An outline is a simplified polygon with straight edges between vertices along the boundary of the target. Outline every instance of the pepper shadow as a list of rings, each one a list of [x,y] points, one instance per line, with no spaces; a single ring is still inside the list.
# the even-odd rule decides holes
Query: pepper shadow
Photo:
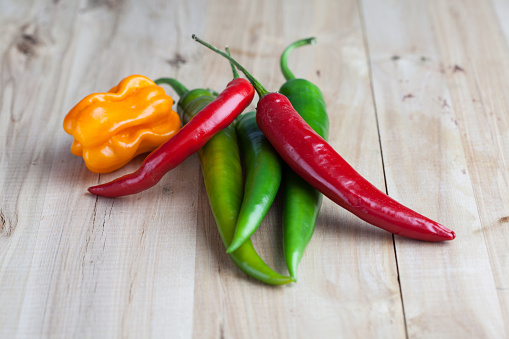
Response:
[[[434,244],[446,245],[451,241],[435,242],[431,242],[413,239],[408,238],[396,235],[368,223],[359,218],[353,214],[338,206],[323,212],[323,208],[318,217],[315,232],[322,232],[330,236],[335,236],[343,238],[342,240],[349,241],[362,241],[374,244],[378,244],[392,238],[391,243],[395,240],[397,244],[418,246]]]

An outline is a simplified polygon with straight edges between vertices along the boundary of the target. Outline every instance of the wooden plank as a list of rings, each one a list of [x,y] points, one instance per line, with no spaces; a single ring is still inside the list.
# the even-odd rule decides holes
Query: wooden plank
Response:
[[[507,335],[509,331],[509,232],[507,225],[509,205],[509,157],[507,132],[509,125],[509,99],[507,93],[507,81],[509,74],[509,47],[508,40],[502,38],[502,30],[507,34],[507,11],[503,12],[498,5],[495,9],[490,1],[477,2],[473,1],[463,2],[453,1],[447,7],[440,3],[433,7],[429,11],[438,30],[447,31],[447,35],[436,35],[444,62],[453,69],[446,73],[457,114],[458,123],[463,136],[462,140],[468,162],[468,169],[472,178],[473,187],[481,221],[482,229],[478,232],[483,234],[488,250]]]
[[[198,225],[195,292],[194,337],[214,336],[222,337],[333,337],[340,334],[346,337],[404,337],[405,333],[392,239],[391,235],[361,222],[328,200],[324,204],[314,237],[301,264],[298,283],[289,286],[274,288],[255,283],[243,276],[226,255],[217,233],[207,200],[206,193],[202,191],[200,203],[201,213]],[[227,6],[209,6],[206,39],[217,46],[229,44],[233,55],[245,66],[270,90],[277,90],[284,80],[280,73],[278,59],[284,47],[295,40],[315,34],[319,42],[317,46],[299,49],[291,58],[291,66],[295,73],[314,82],[323,89],[331,117],[331,142],[350,162],[379,187],[384,188],[383,174],[366,58],[356,1],[328,2],[253,2],[243,1]],[[285,272],[281,247],[281,202],[277,201],[266,220],[255,234],[253,241],[264,259],[281,272]],[[208,78],[223,78],[230,73],[226,61],[204,49],[203,56],[214,66],[207,68]]]
[[[8,53],[13,68],[1,71],[3,75],[12,74],[15,81],[7,82],[4,93],[13,95],[19,103],[5,106],[1,116],[3,120],[17,115],[21,123],[13,124],[2,137],[9,160],[7,175],[4,179],[7,203],[18,205],[3,205],[6,220],[13,211],[20,210],[17,228],[8,239],[2,238],[2,286],[16,287],[0,292],[3,308],[1,320],[2,335],[37,336],[140,336],[150,334],[161,337],[170,333],[175,337],[189,337],[191,333],[193,299],[195,231],[199,171],[196,159],[190,159],[162,180],[158,188],[138,196],[115,200],[99,199],[85,193],[86,187],[97,182],[99,176],[84,169],[82,160],[69,154],[70,138],[63,131],[61,125],[65,113],[86,94],[108,89],[129,74],[140,73],[150,76],[175,76],[177,71],[174,61],[177,42],[174,18],[183,21],[187,18],[193,29],[200,29],[200,8],[175,7],[170,4],[152,4],[133,2],[85,2],[71,6],[66,3],[36,4],[30,21],[36,23],[33,31],[41,36],[43,52],[30,60],[28,71],[23,68],[27,61],[12,48]],[[142,163],[140,158],[125,168],[111,174],[100,176],[102,182],[134,170]],[[16,94],[11,82],[22,84],[23,91]],[[189,50],[184,49],[181,53],[184,60]],[[36,92],[26,99],[26,91]],[[190,79],[188,70],[181,78]],[[30,169],[27,176],[23,172],[25,167]],[[41,186],[41,193],[34,189]]]
[[[505,332],[488,250],[478,212],[483,206],[474,200],[475,175],[471,176],[472,157],[465,153],[462,135],[466,124],[475,124],[475,118],[482,119],[478,112],[465,112],[465,104],[471,106],[472,99],[466,100],[461,88],[450,80],[457,70],[447,54],[453,51],[464,61],[472,55],[462,47],[469,43],[469,35],[451,37],[454,23],[449,24],[450,3],[417,1],[362,1],[371,61],[375,99],[380,125],[380,134],[389,194],[398,200],[443,223],[457,232],[457,239],[447,244],[428,244],[397,238],[397,254],[408,335],[412,337],[505,337]],[[456,27],[463,32],[469,26],[466,21]],[[453,9],[469,7],[459,3]]]
[[[0,6],[0,287],[0,337],[166,337],[170,332],[172,337],[507,337],[509,316],[508,192],[507,83],[509,68],[508,7],[504,1],[392,1],[357,0],[327,1],[197,1],[181,2],[91,1],[68,2],[43,0],[35,2],[3,1]],[[67,111],[86,94],[108,89],[129,74],[178,77],[188,88],[209,87],[220,91],[231,78],[228,63],[190,39],[193,32],[220,47],[228,42],[234,55],[271,91],[283,84],[277,59],[285,46],[296,39],[316,35],[319,44],[294,51],[289,62],[295,73],[316,83],[323,90],[331,118],[331,143],[349,162],[378,187],[385,190],[384,169],[389,195],[456,230],[459,238],[448,244],[430,244],[396,238],[397,258],[392,236],[362,222],[325,199],[314,237],[301,263],[298,283],[276,288],[257,283],[240,272],[226,255],[210,210],[196,155],[187,160],[149,191],[121,199],[98,199],[86,193],[86,187],[134,171],[141,163],[141,157],[115,173],[99,176],[88,171],[81,160],[69,152],[71,139],[60,126]],[[279,272],[286,272],[282,254],[281,203],[279,197],[253,240],[262,257]]]
[[[44,4],[38,3],[29,6],[25,3],[11,2],[2,4],[0,24],[1,35],[0,54],[1,75],[0,90],[1,95],[0,126],[0,266],[0,302],[3,306],[0,312],[0,330],[3,337],[14,337],[23,318],[23,312],[31,299],[27,295],[29,278],[32,271],[42,269],[33,266],[38,235],[38,228],[42,215],[44,199],[49,180],[52,161],[55,154],[50,146],[53,145],[57,128],[61,132],[61,117],[55,112],[62,100],[62,73],[58,72],[62,62],[61,58],[70,41],[70,35],[64,32],[70,32],[77,7],[70,5],[67,10],[44,12]],[[30,313],[41,313],[45,309],[28,308]]]

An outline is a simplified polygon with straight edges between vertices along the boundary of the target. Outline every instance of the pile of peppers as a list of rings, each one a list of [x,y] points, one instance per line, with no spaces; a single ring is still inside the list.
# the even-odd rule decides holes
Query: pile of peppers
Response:
[[[99,93],[88,96],[72,109],[64,120],[64,129],[75,137],[71,152],[83,156],[86,164],[92,171],[101,173],[114,170],[124,165],[137,154],[151,151],[138,170],[110,182],[90,187],[89,192],[95,195],[112,198],[138,193],[155,186],[164,175],[194,153],[198,153],[207,193],[219,233],[230,257],[239,268],[248,275],[267,284],[281,285],[296,281],[298,266],[311,239],[324,195],[368,223],[400,236],[427,241],[442,241],[455,239],[455,233],[444,226],[402,205],[379,190],[360,175],[328,144],[329,122],[324,98],[319,88],[308,80],[296,78],[287,66],[287,59],[293,49],[316,42],[314,38],[298,40],[287,47],[281,55],[280,66],[286,81],[277,92],[269,92],[246,69],[230,56],[228,48],[223,52],[193,35],[193,39],[229,60],[234,77],[220,94],[208,89],[188,89],[174,78],[163,78],[153,81],[141,76],[128,77],[107,93]],[[283,244],[288,276],[276,272],[265,263],[256,252],[250,238],[260,225],[280,189],[283,197]],[[177,114],[171,110],[172,100],[159,85],[167,84],[178,94]],[[256,111],[243,113],[257,92],[259,99]],[[237,69],[245,75],[247,80],[239,77]]]

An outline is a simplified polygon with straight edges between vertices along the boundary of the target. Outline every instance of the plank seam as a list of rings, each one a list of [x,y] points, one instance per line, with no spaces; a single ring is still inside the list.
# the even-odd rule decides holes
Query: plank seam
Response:
[[[369,76],[370,88],[372,99],[375,118],[379,144],[385,190],[386,194],[388,194],[387,176],[386,175],[381,136],[376,99],[374,88],[373,74],[371,64],[371,59],[369,49],[369,45],[367,37],[367,29],[364,14],[362,10],[362,0],[358,0],[357,5],[361,27],[368,71]],[[396,269],[400,297],[405,331],[405,337],[409,339],[407,322],[403,297],[402,290],[399,267],[395,237],[393,233],[392,238]]]

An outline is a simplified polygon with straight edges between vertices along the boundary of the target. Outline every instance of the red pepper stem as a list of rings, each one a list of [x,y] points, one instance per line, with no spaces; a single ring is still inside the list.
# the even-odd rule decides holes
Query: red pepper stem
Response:
[[[230,65],[232,69],[234,79],[239,78],[239,75],[236,68],[234,64],[230,61]],[[228,55],[231,56],[230,51],[228,45],[226,45],[225,50]]]
[[[280,61],[280,65],[282,73],[286,80],[296,79],[295,78],[295,77],[288,67],[288,63],[287,60],[290,53],[293,49],[303,46],[311,44],[312,45],[316,44],[316,38],[314,37],[309,37],[311,38],[307,38],[296,41],[288,46],[284,51],[281,56]]]
[[[181,98],[186,92],[187,94],[188,90],[185,86],[175,79],[171,78],[160,78],[154,81],[157,85],[163,84],[166,84],[173,88],[173,89]]]
[[[245,68],[234,59],[230,56],[220,50],[197,37],[194,33],[192,37],[194,40],[215,52],[221,55],[227,59],[232,63],[243,73],[244,73],[247,78],[251,83],[255,89],[259,96],[261,98],[269,93],[258,81],[258,80],[251,75]]]

